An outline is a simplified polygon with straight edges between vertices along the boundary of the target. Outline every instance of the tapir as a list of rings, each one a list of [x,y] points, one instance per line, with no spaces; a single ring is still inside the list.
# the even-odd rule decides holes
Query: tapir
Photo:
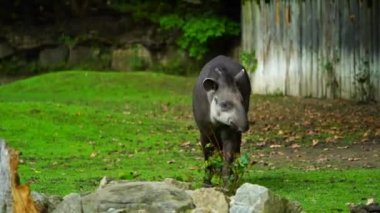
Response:
[[[200,133],[200,139],[205,161],[208,162],[209,158],[217,151],[222,153],[223,159],[222,177],[225,190],[229,188],[229,180],[232,174],[231,167],[234,160],[240,153],[241,140],[242,134],[249,129],[248,113],[250,100],[251,88],[249,77],[244,67],[230,58],[225,56],[220,55],[207,62],[203,67],[193,89],[192,105],[194,118]],[[210,164],[205,169],[204,186],[212,186],[211,180],[215,170]]]

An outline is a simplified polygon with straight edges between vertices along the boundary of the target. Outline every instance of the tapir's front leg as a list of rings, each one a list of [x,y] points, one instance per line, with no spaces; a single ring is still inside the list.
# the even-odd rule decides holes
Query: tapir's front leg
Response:
[[[204,187],[211,187],[212,185],[211,181],[213,176],[213,170],[214,170],[212,166],[208,164],[210,162],[208,162],[210,158],[214,154],[215,148],[216,147],[212,146],[212,142],[209,137],[204,133],[201,132],[200,138],[203,151],[204,157],[206,163],[204,180],[203,181]]]
[[[222,135],[223,149],[223,154],[224,162],[223,167],[222,174],[224,185],[224,190],[228,190],[230,186],[230,180],[232,173],[232,166],[233,162],[235,159],[240,153],[241,137],[241,133],[228,129],[229,130],[222,131],[221,137]]]

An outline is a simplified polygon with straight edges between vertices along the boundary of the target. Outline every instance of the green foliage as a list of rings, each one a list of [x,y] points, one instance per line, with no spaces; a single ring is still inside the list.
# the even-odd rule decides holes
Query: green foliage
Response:
[[[331,60],[326,61],[322,66],[325,73],[326,83],[326,85],[329,89],[330,87],[330,92],[332,97],[335,98],[338,96],[339,83],[338,83],[335,71],[335,65],[341,60],[337,57],[336,57]]]
[[[240,61],[245,68],[250,72],[255,72],[257,67],[257,60],[256,56],[255,51],[250,51],[252,52],[242,52],[240,55]]]
[[[354,75],[355,81],[356,97],[358,98],[360,103],[369,103],[373,101],[374,101],[374,87],[371,81],[371,70],[370,68],[368,59],[362,59],[359,67],[359,71]]]
[[[231,176],[231,180],[230,191],[236,191],[236,190],[243,182],[243,178],[245,174],[247,174],[250,168],[250,157],[248,153],[245,153],[241,155],[234,161],[232,168],[232,171],[233,175]]]
[[[190,16],[183,18],[178,15],[172,15],[164,16],[160,18],[160,25],[163,29],[168,30],[179,30],[181,33],[177,41],[178,46],[183,50],[187,51],[190,56],[194,58],[199,60],[207,53],[208,49],[208,44],[211,40],[225,36],[237,36],[240,32],[240,28],[239,24],[228,19],[216,16]]]
[[[239,155],[235,160],[231,166],[232,175],[230,176],[229,183],[229,191],[232,192],[236,190],[242,183],[244,175],[249,171],[250,162],[250,158],[248,153],[244,153],[243,155]],[[208,167],[215,169],[211,172],[213,172],[213,176],[216,183],[219,187],[223,187],[222,169],[224,164],[223,157],[221,151],[215,153],[211,157],[210,156],[208,161],[205,161],[204,165],[204,169]]]
[[[74,37],[64,34],[62,34],[58,39],[58,40],[60,43],[69,47],[72,48],[76,46],[80,40],[80,38],[78,37]]]
[[[173,7],[175,7],[177,3],[174,1],[166,1],[152,0],[148,1],[134,0],[130,1],[122,0],[112,0],[112,4],[110,4],[110,7],[122,12],[126,12],[131,13],[135,21],[143,21],[147,20],[153,22],[157,22],[158,19],[163,15],[168,13],[168,12],[173,10]]]

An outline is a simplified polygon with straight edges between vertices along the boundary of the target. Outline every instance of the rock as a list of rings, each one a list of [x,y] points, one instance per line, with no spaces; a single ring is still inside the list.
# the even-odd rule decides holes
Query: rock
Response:
[[[155,60],[159,69],[167,73],[171,73],[180,74],[182,75],[190,73],[198,69],[194,65],[194,61],[193,61],[187,56],[185,52],[174,47],[170,47],[163,51],[157,52],[155,56]]]
[[[167,185],[172,185],[180,189],[185,190],[190,190],[191,188],[191,183],[183,182],[170,178],[166,178],[164,181],[164,183],[169,184]]]
[[[11,55],[15,52],[14,48],[12,48],[8,43],[2,42],[4,43],[0,43],[0,59],[4,58]]]
[[[90,47],[84,46],[78,46],[69,50],[69,57],[67,63],[68,66],[71,67],[86,69],[109,69],[110,65],[111,57],[110,53],[107,49],[99,47],[94,46]]]
[[[142,45],[140,44],[135,44],[128,48],[124,49],[117,49],[112,52],[112,60],[111,65],[112,69],[125,71],[138,70],[144,70],[151,66],[152,62],[152,57],[150,51]]]
[[[48,68],[51,68],[63,66],[65,64],[68,57],[69,51],[67,47],[63,46],[58,46],[58,47],[43,49],[39,54],[39,62],[40,66]]]
[[[237,190],[236,195],[232,198],[231,203],[230,213],[281,213],[285,212],[290,213],[299,213],[303,212],[301,208],[298,204],[293,203],[284,198],[282,198],[275,194],[265,187],[248,183],[245,183]]]
[[[361,204],[357,205],[351,204],[349,205],[350,213],[379,213],[380,211],[380,204],[375,202],[374,199],[368,199],[370,200],[366,203],[368,204]]]
[[[158,182],[126,182],[122,183],[115,183],[107,185],[95,192],[82,197],[83,213],[97,212],[180,212],[194,208],[191,197],[186,192],[166,183]]]
[[[89,47],[81,46],[77,47],[76,47],[70,50],[68,62],[69,65],[72,66],[82,65],[82,66],[91,64],[92,63],[96,60],[96,56],[97,56],[99,51],[96,50]]]
[[[68,213],[66,212],[75,213],[82,213],[82,207],[81,196],[77,193],[72,193],[68,195],[67,195],[64,197],[62,202],[58,204],[58,206],[54,209],[53,213]]]
[[[227,213],[228,211],[228,203],[225,196],[222,192],[215,190],[215,188],[201,188],[190,192],[190,194],[196,207],[192,212],[201,212],[206,213],[204,212],[221,213]]]
[[[41,212],[52,212],[58,205],[63,200],[61,197],[57,196],[48,196],[42,193],[34,192],[34,190],[31,194],[33,201],[37,206],[37,207],[40,211]]]

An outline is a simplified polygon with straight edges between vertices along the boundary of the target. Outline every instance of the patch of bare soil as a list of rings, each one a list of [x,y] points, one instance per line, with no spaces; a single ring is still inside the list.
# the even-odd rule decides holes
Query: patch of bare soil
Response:
[[[317,170],[327,168],[334,169],[357,168],[380,168],[380,104],[371,104],[364,105],[342,100],[327,100],[286,97],[274,97],[254,96],[250,113],[251,127],[243,143],[243,151],[248,151],[252,156],[253,162],[260,166],[271,168],[282,167],[291,167],[309,170]]]
[[[281,168],[285,167],[298,168],[311,171],[327,168],[332,169],[365,168],[380,168],[380,143],[376,142],[369,142],[365,143],[361,143],[348,145],[346,144],[326,144],[313,147],[307,146],[301,147],[303,146],[264,148],[259,148],[252,152],[252,160],[260,166],[267,167],[270,169]]]

